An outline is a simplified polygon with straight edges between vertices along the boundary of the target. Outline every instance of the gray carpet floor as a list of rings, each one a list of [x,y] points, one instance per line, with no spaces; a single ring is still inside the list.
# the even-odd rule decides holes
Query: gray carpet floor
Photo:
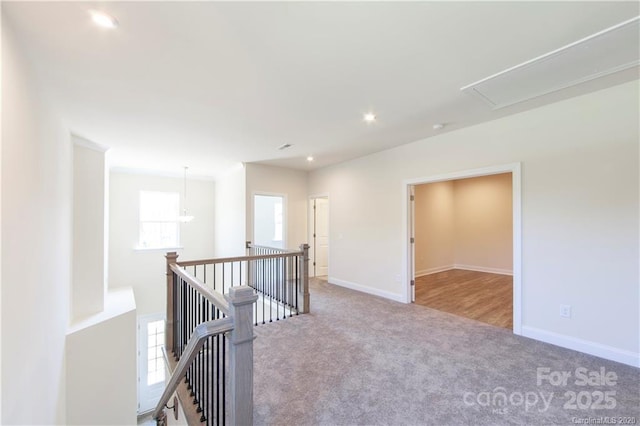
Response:
[[[632,418],[627,424],[640,424],[640,370],[632,367],[514,335],[510,331],[420,306],[403,304],[338,287],[319,280],[311,282],[311,313],[255,327],[254,422],[259,425],[407,425],[598,424]],[[551,384],[548,378],[557,379],[562,371],[570,374],[565,383]],[[581,386],[582,372],[594,377],[593,381]],[[600,380],[602,368],[607,380]],[[538,384],[538,368],[542,377]]]

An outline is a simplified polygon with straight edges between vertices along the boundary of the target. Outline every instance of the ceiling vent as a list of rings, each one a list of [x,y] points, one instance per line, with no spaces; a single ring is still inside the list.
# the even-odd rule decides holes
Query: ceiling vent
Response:
[[[565,46],[461,88],[460,90],[478,97],[494,109],[498,109],[566,88],[636,66],[640,63],[639,35],[640,31],[640,16],[639,16]]]
[[[292,146],[291,144],[286,143],[281,145],[276,149],[280,150],[284,150]]]

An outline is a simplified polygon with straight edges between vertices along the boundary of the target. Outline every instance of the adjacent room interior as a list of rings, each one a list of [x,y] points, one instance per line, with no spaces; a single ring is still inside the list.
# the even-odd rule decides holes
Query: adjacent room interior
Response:
[[[503,328],[513,329],[513,246],[512,177],[511,172],[493,175],[415,185],[415,303]]]

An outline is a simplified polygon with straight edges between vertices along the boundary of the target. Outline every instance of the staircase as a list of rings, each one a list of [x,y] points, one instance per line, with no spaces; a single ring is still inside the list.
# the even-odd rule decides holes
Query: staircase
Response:
[[[167,253],[167,312],[165,354],[172,374],[153,413],[158,425],[167,425],[166,409],[178,410],[178,404],[182,407],[188,424],[225,425],[251,425],[253,421],[253,327],[270,322],[284,320],[291,316],[309,312],[308,244],[301,245],[299,250],[287,250],[257,246],[246,243],[247,256],[189,261],[179,261],[176,252]],[[173,402],[168,405],[174,394]]]

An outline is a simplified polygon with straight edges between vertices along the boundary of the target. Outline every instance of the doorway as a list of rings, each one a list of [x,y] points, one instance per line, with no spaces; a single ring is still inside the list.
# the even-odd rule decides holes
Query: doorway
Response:
[[[272,247],[286,249],[285,221],[286,201],[284,195],[264,194],[254,194],[253,203],[253,244],[259,246]]]
[[[161,396],[165,386],[165,361],[162,352],[165,340],[164,334],[165,330],[165,323],[164,314],[158,313],[159,314],[144,315],[138,316],[138,414],[142,414],[151,410],[155,407]]]
[[[510,257],[513,276],[510,285],[509,292],[503,292],[504,297],[509,299],[512,304],[511,321],[514,334],[521,334],[521,252],[520,163],[465,171],[404,181],[403,186],[403,193],[405,198],[406,216],[406,241],[404,253],[406,269],[405,282],[405,299],[407,303],[414,302],[417,282],[416,269],[421,276],[430,275],[433,286],[443,286],[439,290],[441,295],[450,291],[444,288],[451,279],[469,281],[468,289],[474,288],[471,282],[500,281],[500,273],[504,275],[505,271],[498,268],[474,268],[462,261],[446,261],[439,269],[436,264],[430,269],[424,267],[423,259],[416,259],[416,199],[415,195],[416,187],[425,184],[442,183],[442,187],[454,184],[449,182],[458,180],[509,173],[511,186],[511,233],[509,237],[511,241],[510,252],[503,255]],[[470,215],[470,223],[476,221],[472,210]],[[480,271],[465,272],[471,269],[480,269]],[[488,274],[478,279],[475,275]],[[457,289],[459,296],[463,290]],[[466,273],[455,272],[459,269]],[[439,238],[432,234],[430,238]],[[465,207],[468,213],[469,207]]]
[[[328,276],[329,244],[329,201],[328,197],[314,197],[309,200],[309,229],[310,233],[309,237],[310,245],[309,253],[311,270],[311,275],[315,277]]]

